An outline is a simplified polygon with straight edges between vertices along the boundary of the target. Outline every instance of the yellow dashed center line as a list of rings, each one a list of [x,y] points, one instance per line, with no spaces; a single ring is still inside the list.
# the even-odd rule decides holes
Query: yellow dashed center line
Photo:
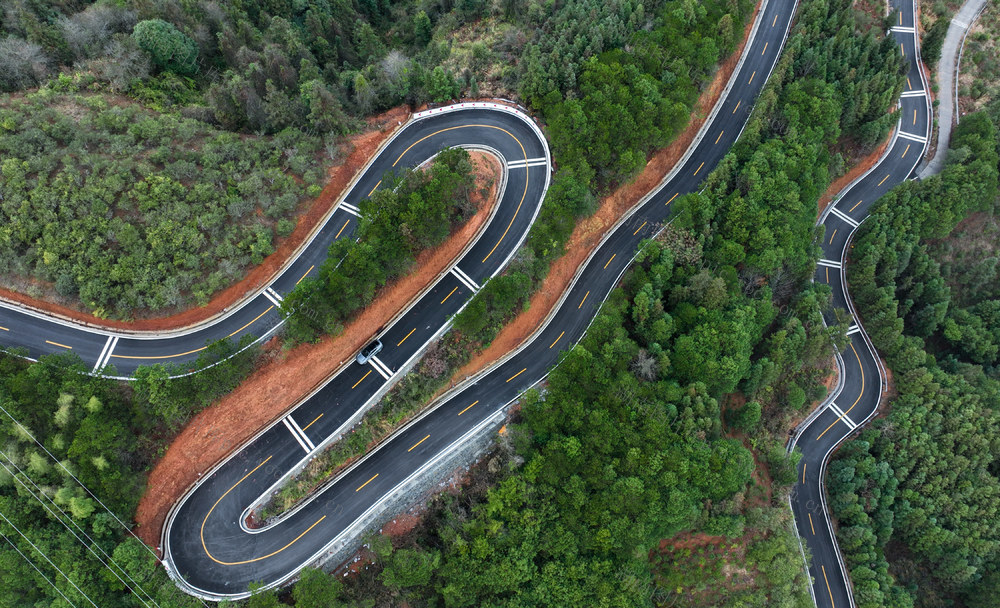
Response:
[[[694,173],[695,177],[696,176],[705,163],[703,161],[699,166]]]
[[[741,103],[741,99],[740,101],[739,99],[733,111],[733,114],[735,114]]]
[[[349,224],[350,220],[349,218],[343,225],[336,235],[335,234],[335,239],[339,238],[341,234],[348,224]]]
[[[360,378],[351,388],[353,389],[355,388],[365,379],[371,374],[372,370],[368,370],[365,375]]]
[[[634,230],[633,236],[637,235],[640,230],[641,232],[642,228],[644,228],[647,223],[645,220],[642,225],[635,231]]]
[[[300,278],[296,283],[297,286],[301,281],[305,279],[308,274],[314,269],[315,265],[312,265]]]
[[[859,200],[854,206],[850,208],[849,212],[854,212],[852,211],[864,201],[860,200]]]
[[[72,347],[70,346],[55,342],[47,340],[45,340],[46,343],[52,345],[63,348],[68,349],[72,349]]]
[[[907,86],[908,90],[910,88],[912,88],[909,77],[906,77]]]
[[[889,174],[888,174],[879,182],[878,186],[880,186],[889,178]]]
[[[828,593],[830,598],[832,608],[835,608],[835,605],[830,587],[825,570],[825,566],[821,565],[822,572],[824,577],[824,580],[828,589]]]
[[[905,158],[905,157],[907,153],[910,148],[910,144],[907,144],[907,145],[904,151],[901,156],[901,158]]]
[[[410,448],[406,452],[410,452],[422,443],[428,438],[431,436],[429,434],[415,444]]]
[[[902,43],[900,43],[900,48],[902,57],[903,56],[905,56],[904,44]]]
[[[762,56],[765,54],[768,44],[768,42],[766,41],[763,49],[761,54]]]
[[[917,111],[918,110],[914,109],[913,114],[913,122],[914,126],[916,124],[917,116]]]
[[[748,85],[751,84],[755,76],[756,71],[754,71],[751,76],[748,82]]]
[[[807,513],[809,521],[812,534],[815,535],[815,531],[812,518],[811,517],[811,513]]]
[[[526,371],[526,368],[523,369],[512,376],[506,381],[508,383],[520,375],[525,371]]]
[[[604,265],[604,269],[607,269],[608,266],[611,262],[616,256],[616,254],[613,254],[606,264]]]
[[[805,481],[806,473],[807,463],[803,463],[802,476],[802,482],[804,485]]]
[[[586,300],[589,295],[589,289],[581,301],[580,306],[579,304],[578,309],[582,308],[582,306]]]
[[[442,305],[447,299],[449,299],[452,294],[454,294],[458,288],[456,285],[449,293],[441,302]]]
[[[376,478],[377,478],[379,474],[378,475],[377,473],[373,476],[367,481],[356,489],[356,493],[362,489],[372,481]]]
[[[669,205],[679,194],[680,193],[676,193],[667,201],[666,205]]]
[[[556,345],[563,336],[565,332],[564,331],[560,333],[560,334],[552,343],[549,348],[551,348],[550,349]]]
[[[7,331],[11,331],[7,328],[5,327],[0,327],[0,330]]]
[[[303,431],[307,429],[311,426],[321,418],[322,418],[324,414],[322,413],[321,413],[314,419],[308,424],[302,428]]]
[[[401,340],[397,343],[397,347],[401,346],[401,344],[405,342],[415,331],[415,327]]]
[[[458,416],[460,416],[479,402],[479,400],[477,400],[462,410],[458,413]],[[510,381],[509,379],[508,382]]]
[[[716,143],[717,145],[721,138],[724,133],[724,129],[723,131],[720,131],[720,132],[716,140],[715,141],[715,145]]]
[[[828,244],[832,244],[833,239],[834,239],[838,229],[835,229],[832,234],[831,236]]]
[[[382,180],[379,180],[379,181],[372,189],[369,193],[368,196],[370,197],[378,187],[381,183]]]
[[[776,23],[776,21],[778,17],[778,15],[775,15],[774,19],[772,23],[772,27],[774,27]]]
[[[829,285],[830,282],[829,277],[829,267],[826,267],[825,270],[826,277],[826,281]]]

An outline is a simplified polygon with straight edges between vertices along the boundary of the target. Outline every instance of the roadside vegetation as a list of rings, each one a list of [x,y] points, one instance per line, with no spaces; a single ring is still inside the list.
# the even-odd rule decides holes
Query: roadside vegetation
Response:
[[[998,56],[998,45],[1000,45],[1000,7],[995,3],[988,3],[968,34],[962,58],[958,91],[961,111],[970,112],[982,109],[1000,99],[1000,56]]]
[[[361,215],[352,239],[341,239],[334,242],[316,277],[303,280],[282,302],[281,310],[286,320],[286,336],[293,343],[318,339],[321,334],[340,334],[344,324],[357,311],[368,305],[382,286],[410,271],[418,254],[439,244],[476,212],[472,199],[475,179],[469,152],[460,148],[446,149],[436,156],[427,170],[404,170],[397,175],[387,172],[379,189],[359,204]]]
[[[1000,586],[1000,534],[996,514],[1000,491],[997,469],[1000,389],[1000,280],[997,273],[998,131],[988,113],[981,112],[964,117],[954,133],[946,167],[939,176],[902,184],[881,199],[857,237],[848,273],[852,293],[870,335],[892,371],[895,392],[883,417],[842,448],[829,466],[830,505],[839,521],[838,538],[850,568],[859,608],[962,605],[974,608],[997,606]]]
[[[129,536],[115,518],[128,523],[143,491],[146,476],[170,440],[197,412],[239,384],[253,368],[261,352],[253,346],[236,353],[244,345],[221,342],[209,347],[199,358],[200,373],[178,379],[166,379],[173,370],[159,366],[141,368],[130,384],[84,375],[89,369],[74,355],[45,356],[35,364],[6,353],[0,354],[0,443],[0,538],[5,539],[0,547],[0,605],[16,607],[43,605],[90,605],[84,594],[100,607],[142,606],[118,577],[135,587],[121,572],[122,567],[137,582],[144,600],[151,596],[160,608],[200,606],[197,600],[180,592],[139,541]],[[115,563],[114,571],[104,568],[98,560]],[[55,567],[68,574],[73,585],[55,571]],[[20,534],[36,545],[36,551]]]

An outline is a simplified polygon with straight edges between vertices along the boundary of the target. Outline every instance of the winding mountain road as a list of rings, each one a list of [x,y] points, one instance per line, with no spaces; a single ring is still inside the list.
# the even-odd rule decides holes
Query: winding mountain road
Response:
[[[164,533],[164,562],[185,591],[210,599],[246,597],[248,583],[262,580],[268,587],[282,584],[344,537],[353,523],[392,494],[395,489],[455,447],[543,377],[558,360],[559,353],[575,344],[583,335],[601,305],[631,261],[640,242],[656,233],[670,214],[670,203],[681,194],[692,192],[724,156],[741,131],[783,45],[796,4],[793,0],[769,0],[762,8],[729,89],[720,100],[687,155],[665,182],[613,230],[591,256],[547,323],[526,345],[457,391],[340,476],[331,484],[269,527],[249,531],[243,523],[247,509],[271,488],[286,472],[310,457],[311,446],[320,445],[388,382],[387,371],[395,370],[429,336],[447,325],[448,318],[472,292],[467,282],[449,276],[381,336],[386,347],[375,366],[350,365],[317,393],[236,452],[189,491],[169,516]],[[475,110],[459,110],[424,119],[419,133],[404,129],[392,145],[404,147],[430,133],[450,128],[448,140],[436,136],[422,140],[422,158],[446,145],[478,144],[485,133],[470,125],[483,124],[488,118]],[[496,238],[487,231],[470,259],[477,261],[492,247]],[[519,169],[509,166],[505,199],[519,187]],[[536,208],[543,190],[541,183],[525,195],[524,207]],[[460,261],[458,265],[480,286],[486,275]],[[372,184],[385,168],[376,161],[363,180]],[[461,297],[450,310],[447,298],[458,285]],[[517,159],[542,159],[548,154],[538,150]],[[519,239],[528,226],[510,227],[510,233],[520,229]],[[408,335],[414,328],[422,334],[416,340]],[[547,167],[528,168],[544,176]]]
[[[251,531],[244,525],[246,510],[289,471],[303,463],[396,379],[426,344],[447,330],[449,320],[490,277],[502,271],[522,242],[543,200],[551,165],[546,141],[531,119],[509,107],[484,103],[459,105],[416,115],[378,154],[310,244],[265,290],[209,324],[169,334],[127,335],[79,325],[0,303],[0,344],[24,348],[30,358],[71,349],[97,371],[110,364],[125,378],[140,365],[161,362],[191,364],[209,342],[225,337],[265,339],[281,323],[276,309],[283,296],[321,263],[334,239],[350,237],[357,222],[357,203],[378,188],[385,171],[419,164],[450,145],[486,147],[502,158],[507,179],[496,214],[479,239],[451,269],[380,336],[386,348],[367,365],[348,364],[321,389],[241,447],[192,487],[170,513],[164,531],[164,563],[183,590],[206,599],[246,598],[248,584],[261,580],[268,588],[285,583],[351,532],[351,525],[393,494],[394,490],[458,446],[544,376],[563,352],[580,340],[601,305],[628,266],[642,240],[654,235],[671,213],[671,201],[696,189],[736,141],[781,51],[797,4],[796,0],[765,0],[731,82],[684,158],[666,180],[612,230],[583,267],[544,326],[529,342],[460,388],[273,525]],[[801,446],[800,481],[790,502],[799,532],[813,553],[813,590],[818,606],[854,606],[849,585],[832,532],[823,496],[822,475],[830,451],[876,412],[885,373],[863,328],[853,326],[848,347],[841,355],[843,385],[798,429],[789,446]],[[914,4],[893,0],[903,12],[893,33],[910,62],[909,84],[900,101],[902,116],[890,148],[878,166],[855,183],[822,215],[826,233],[816,279],[832,285],[835,305],[853,314],[843,274],[849,238],[877,198],[908,177],[925,150],[930,118],[926,84],[917,66],[918,48],[913,28]]]
[[[822,404],[796,429],[788,448],[800,447],[802,455],[798,470],[799,476],[790,500],[800,538],[805,540],[812,553],[813,598],[819,608],[853,608],[855,604],[845,566],[834,536],[826,501],[824,482],[827,462],[834,449],[875,415],[886,387],[886,373],[872,343],[859,321],[848,293],[845,270],[852,236],[878,198],[911,176],[926,150],[932,116],[925,77],[920,67],[918,38],[914,30],[915,0],[892,0],[890,5],[899,11],[898,23],[891,31],[908,63],[907,85],[899,101],[900,117],[893,139],[879,163],[844,190],[824,212],[819,222],[826,228],[822,247],[823,255],[813,280],[831,285],[834,308],[844,310],[852,321],[848,331],[849,344],[837,357],[841,383]],[[827,324],[836,323],[833,311],[825,313]]]

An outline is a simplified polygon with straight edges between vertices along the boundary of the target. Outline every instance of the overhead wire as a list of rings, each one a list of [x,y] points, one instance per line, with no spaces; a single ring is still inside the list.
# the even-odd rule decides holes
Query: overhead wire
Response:
[[[0,534],[23,559],[43,578],[49,583],[52,587],[68,604],[74,608],[76,608],[75,604],[55,585],[53,581],[46,576],[30,558],[26,556],[8,536],[1,531]]]

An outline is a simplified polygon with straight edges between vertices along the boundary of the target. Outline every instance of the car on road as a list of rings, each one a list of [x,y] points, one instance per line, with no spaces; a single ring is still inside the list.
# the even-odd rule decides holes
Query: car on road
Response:
[[[382,350],[383,345],[379,339],[376,339],[365,347],[357,354],[356,359],[357,363],[364,365],[368,363],[368,361]]]

